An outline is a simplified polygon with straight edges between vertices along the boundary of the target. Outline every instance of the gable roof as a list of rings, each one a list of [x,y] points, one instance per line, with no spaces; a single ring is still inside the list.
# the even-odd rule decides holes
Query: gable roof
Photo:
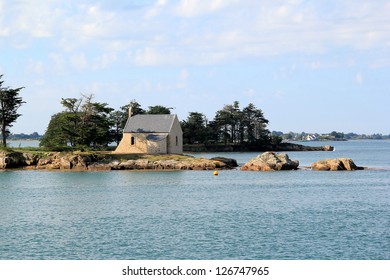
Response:
[[[132,133],[168,133],[170,132],[175,119],[176,115],[163,114],[159,115],[149,114],[142,114],[133,116],[128,119],[123,132]]]

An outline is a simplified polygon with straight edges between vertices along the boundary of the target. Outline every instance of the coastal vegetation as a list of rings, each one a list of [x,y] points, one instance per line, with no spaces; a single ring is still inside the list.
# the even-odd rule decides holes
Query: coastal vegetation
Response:
[[[204,114],[197,112],[190,112],[186,120],[182,121],[184,144],[198,144],[249,145],[257,145],[268,144],[273,140],[267,127],[269,122],[264,116],[262,110],[257,108],[254,104],[250,103],[245,107],[241,109],[238,100],[232,104],[224,105],[224,107],[216,112],[214,119],[209,122]]]
[[[49,123],[46,131],[40,142],[40,146],[54,150],[87,149],[102,150],[107,149],[110,143],[119,143],[123,134],[123,129],[128,118],[130,109],[132,115],[143,114],[170,114],[172,108],[159,105],[151,106],[147,109],[143,109],[137,101],[133,100],[127,105],[122,106],[119,110],[115,110],[106,103],[93,102],[93,95],[81,95],[81,98],[62,98],[61,103],[65,109],[53,115]],[[226,105],[217,111],[213,120],[209,121],[203,113],[197,112],[190,112],[186,120],[181,121],[184,145],[197,145],[248,146],[267,146],[271,144],[280,143],[281,138],[276,136],[272,137],[267,127],[269,121],[265,118],[263,112],[251,103],[241,109],[237,100],[232,105]]]
[[[65,110],[53,115],[48,125],[47,129],[40,142],[40,146],[53,149],[53,150],[86,149],[102,150],[107,148],[113,142],[118,144],[122,137],[123,129],[128,118],[129,107],[134,114],[170,114],[170,109],[163,106],[152,106],[147,110],[142,109],[139,103],[134,100],[127,105],[123,106],[118,110],[109,107],[107,103],[101,103],[93,101],[94,95],[83,95],[79,98],[62,98],[61,103]]]
[[[0,113],[2,146],[7,146],[7,139],[14,140],[39,140],[41,150],[60,151],[89,150],[109,150],[113,148],[112,144],[118,144],[122,138],[123,130],[131,110],[132,115],[145,114],[170,114],[173,108],[160,105],[152,106],[145,110],[135,99],[116,110],[110,107],[107,103],[95,102],[93,94],[87,95],[81,94],[80,98],[62,98],[61,103],[63,110],[53,115],[50,120],[44,135],[40,135],[36,132],[29,134],[11,134],[10,128],[20,115],[16,112],[24,102],[19,94],[23,88],[12,89],[7,87],[3,87],[2,75],[0,75]],[[183,132],[184,151],[235,151],[302,150],[304,148],[281,142],[297,141],[367,139],[389,139],[389,135],[376,134],[372,135],[360,135],[353,133],[332,132],[327,134],[283,132],[277,131],[270,132],[267,127],[269,122],[265,117],[263,111],[251,103],[241,109],[239,101],[235,101],[231,104],[225,104],[214,116],[210,121],[202,112],[189,112],[188,117],[180,122]]]
[[[4,81],[1,80],[4,75],[0,75],[0,131],[2,138],[2,146],[5,147],[7,146],[7,139],[10,134],[10,127],[12,127],[14,122],[22,115],[17,112],[20,106],[24,103],[23,99],[18,95],[23,88],[23,87],[13,89],[8,87],[3,86]]]

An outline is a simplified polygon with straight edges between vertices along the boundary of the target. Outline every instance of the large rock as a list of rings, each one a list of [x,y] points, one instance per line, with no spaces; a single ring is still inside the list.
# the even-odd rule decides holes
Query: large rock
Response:
[[[17,168],[21,167],[25,165],[23,154],[18,152],[9,151],[3,152],[4,151],[0,152],[0,169],[13,168]]]
[[[221,157],[214,157],[209,160],[217,161],[221,162],[227,165],[228,167],[233,168],[238,167],[238,164],[236,160],[231,158]]]
[[[353,161],[352,159],[348,158],[335,158],[337,159],[332,159],[320,160],[311,164],[313,165],[311,165],[312,170],[323,171],[337,171],[350,170],[348,171],[355,170],[359,170],[363,169],[362,167],[358,167]]]
[[[279,154],[272,152],[266,152],[259,155],[242,166],[240,170],[266,171],[293,170],[297,169],[299,165],[299,161],[289,159],[288,154]]]

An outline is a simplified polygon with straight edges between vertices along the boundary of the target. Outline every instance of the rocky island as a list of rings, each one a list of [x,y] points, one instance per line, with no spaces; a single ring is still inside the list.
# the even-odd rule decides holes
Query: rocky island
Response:
[[[291,160],[287,154],[279,154],[272,152],[266,152],[259,155],[242,166],[240,170],[249,171],[269,171],[290,170],[294,170],[298,169],[299,161],[295,160]]]
[[[214,159],[196,158],[185,155],[176,155],[172,154],[166,155],[152,155],[130,154],[112,154],[108,152],[27,152],[19,152],[10,150],[0,152],[0,169],[20,168],[34,170],[40,170],[44,169],[51,170],[95,171],[106,170],[202,170],[231,169],[237,166],[237,162],[233,159],[219,158]]]
[[[224,170],[235,169],[238,165],[236,159],[221,157],[215,157],[210,159],[202,158],[197,158],[188,155],[168,154],[153,155],[147,154],[115,154],[108,152],[22,152],[10,150],[0,151],[0,170],[20,168],[20,169],[35,170],[92,171],[127,170]],[[283,153],[265,152],[260,154],[243,165],[239,170],[248,171],[270,171],[297,170],[299,166],[299,161],[290,159],[288,155]],[[357,166],[351,158],[338,158],[322,160],[312,163],[310,167],[303,168],[318,171],[361,170],[365,168]]]

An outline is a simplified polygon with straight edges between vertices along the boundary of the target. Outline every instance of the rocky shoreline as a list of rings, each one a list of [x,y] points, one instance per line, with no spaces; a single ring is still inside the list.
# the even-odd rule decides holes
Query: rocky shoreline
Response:
[[[106,153],[78,153],[46,152],[48,153],[20,152],[11,151],[9,152],[0,152],[0,169],[6,169],[19,168],[33,170],[61,170],[84,171],[121,170],[204,170],[231,169],[236,167],[237,163],[235,160],[223,158],[212,159],[196,158],[190,156],[176,155],[162,155],[158,156],[146,155],[125,155]]]
[[[236,169],[238,166],[236,159],[221,157],[217,157],[209,159],[192,157],[187,155],[176,155],[172,154],[164,155],[113,154],[108,152],[104,153],[62,152],[34,152],[2,151],[0,154],[0,170],[11,169],[44,170],[95,171],[124,170],[223,170]],[[264,152],[249,161],[242,166],[239,170],[246,171],[268,171],[297,170],[300,163],[296,160],[291,160],[287,154],[271,152]],[[337,158],[322,160],[312,163],[310,167],[302,167],[306,169],[321,171],[360,170],[365,168],[356,166],[352,159],[346,158]]]

